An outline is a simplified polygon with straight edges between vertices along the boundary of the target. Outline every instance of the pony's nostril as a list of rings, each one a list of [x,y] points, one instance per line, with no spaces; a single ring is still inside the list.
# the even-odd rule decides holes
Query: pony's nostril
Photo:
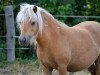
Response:
[[[21,38],[20,36],[19,41],[21,43],[25,43],[26,42],[26,38]]]
[[[26,38],[23,38],[23,43],[25,43],[26,42]]]

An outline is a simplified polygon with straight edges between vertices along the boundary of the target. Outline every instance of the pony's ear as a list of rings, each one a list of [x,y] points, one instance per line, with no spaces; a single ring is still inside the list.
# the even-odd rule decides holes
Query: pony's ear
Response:
[[[34,13],[38,12],[37,11],[37,6],[34,6],[33,9]]]

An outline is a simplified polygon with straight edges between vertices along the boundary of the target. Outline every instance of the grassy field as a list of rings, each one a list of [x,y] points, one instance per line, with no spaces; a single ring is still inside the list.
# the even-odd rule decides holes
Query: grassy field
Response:
[[[37,72],[38,70],[38,65],[39,67],[38,62],[38,60],[35,61],[35,62],[32,60],[18,60],[16,61],[12,63],[11,63],[4,61],[0,62],[0,75],[35,75],[33,73]]]
[[[43,75],[42,69],[40,65],[38,64],[40,64],[38,60],[35,61],[31,60],[16,60],[15,62],[11,63],[4,61],[0,62],[0,75]],[[80,71],[82,72],[77,72],[73,74],[69,74],[72,75],[90,75],[88,71]],[[55,69],[53,72],[53,75],[58,75],[58,73]]]

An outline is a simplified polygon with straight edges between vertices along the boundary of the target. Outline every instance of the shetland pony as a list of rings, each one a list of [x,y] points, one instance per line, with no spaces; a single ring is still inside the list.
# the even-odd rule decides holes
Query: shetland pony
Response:
[[[66,75],[67,73],[67,71],[74,72],[85,69],[88,69],[91,74],[92,75],[100,75],[100,23],[93,21],[88,21],[80,23],[72,27],[68,27],[68,26],[58,21],[49,13],[45,10],[37,6],[28,4],[21,4],[20,6],[20,10],[17,16],[17,21],[20,31],[20,35],[19,40],[21,45],[25,45],[26,46],[30,44],[35,43],[37,46],[37,54],[38,58],[41,62],[43,66],[44,75],[52,75],[52,71],[53,69],[57,69],[59,73],[59,75]]]

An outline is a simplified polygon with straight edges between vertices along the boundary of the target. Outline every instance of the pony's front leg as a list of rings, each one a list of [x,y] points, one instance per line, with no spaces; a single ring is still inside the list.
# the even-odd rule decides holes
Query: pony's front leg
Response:
[[[59,75],[67,75],[67,67],[63,65],[61,66],[59,66],[58,69]]]
[[[52,71],[53,69],[45,67],[44,65],[43,68],[44,75],[52,75]]]
[[[98,60],[97,58],[95,65],[96,63],[96,75],[100,75],[100,57],[99,55]]]

